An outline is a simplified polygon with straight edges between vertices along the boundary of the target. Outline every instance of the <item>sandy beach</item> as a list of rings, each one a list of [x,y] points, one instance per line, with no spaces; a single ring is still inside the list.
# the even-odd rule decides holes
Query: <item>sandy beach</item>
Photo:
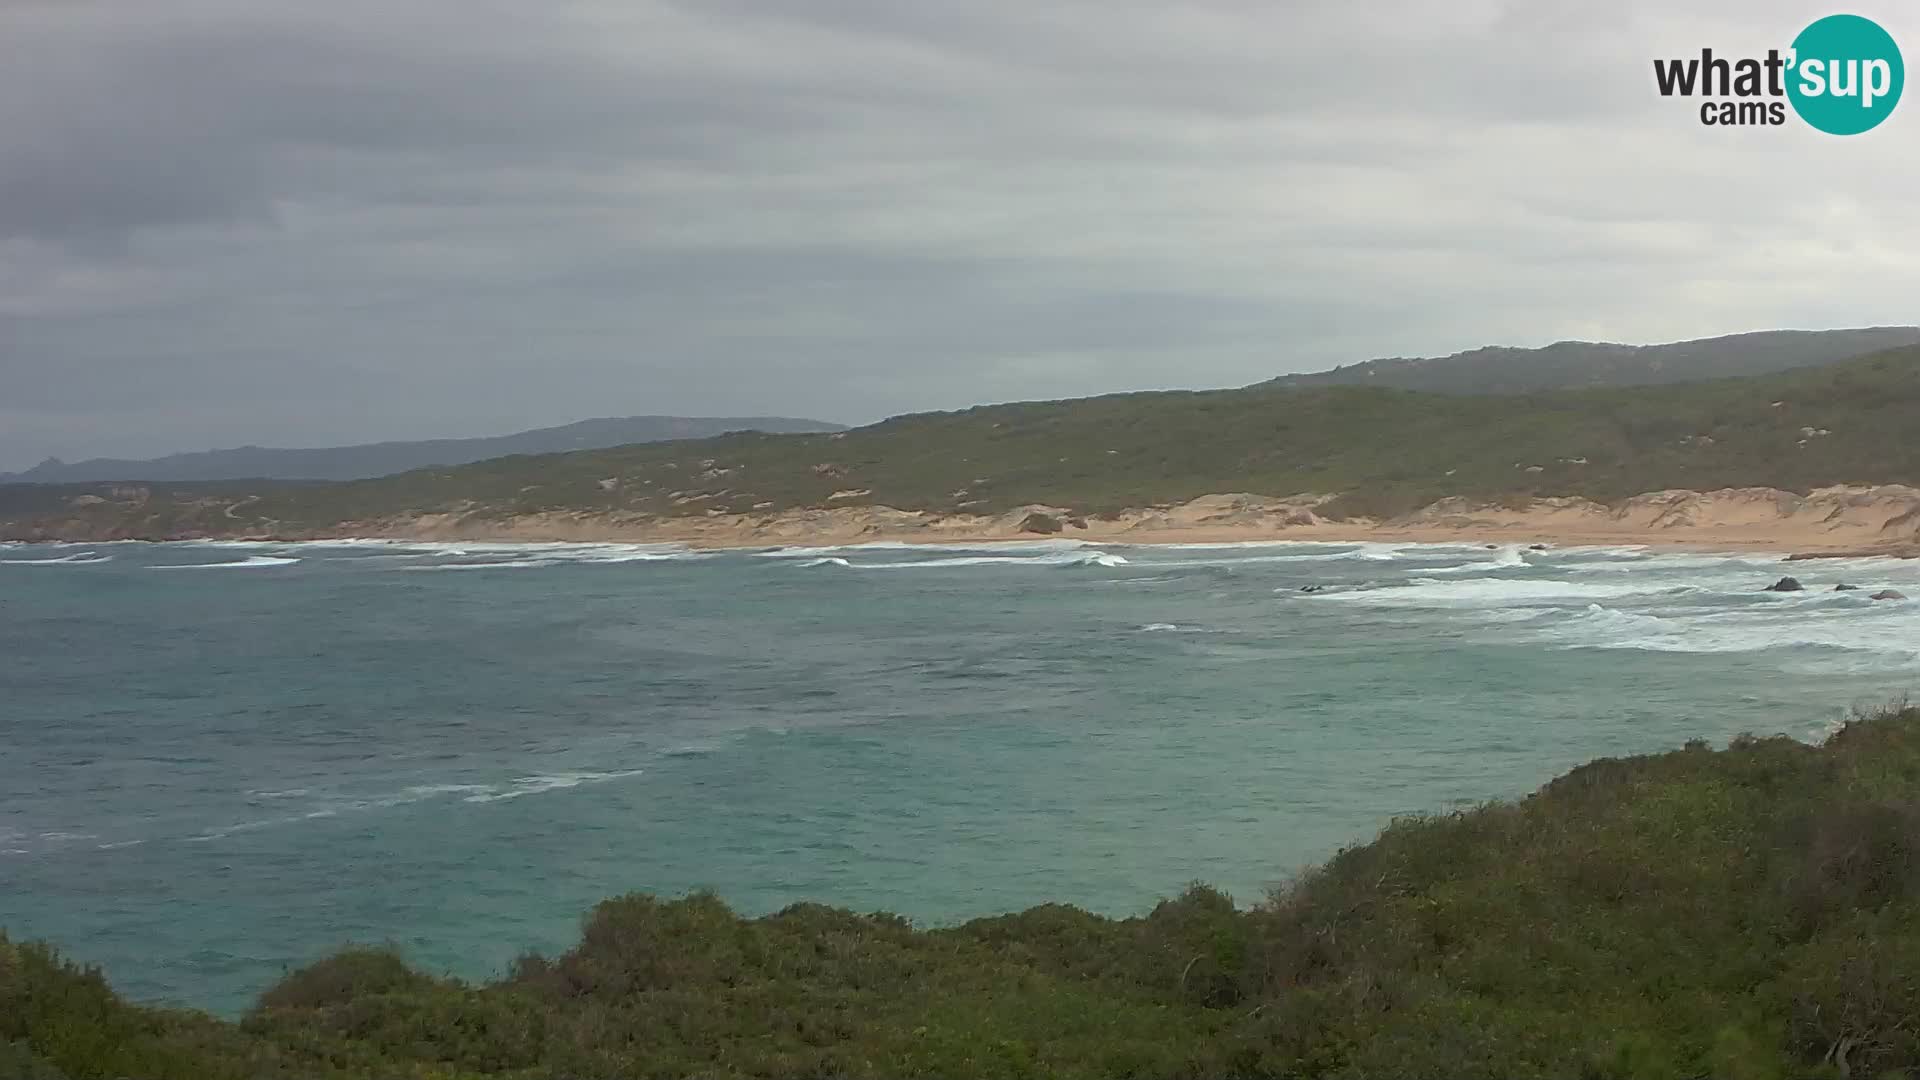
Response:
[[[882,542],[941,544],[1064,538],[1103,543],[1150,544],[1244,543],[1257,541],[1637,545],[1714,550],[1757,550],[1804,557],[1871,555],[1910,557],[1920,553],[1920,488],[1885,486],[1824,488],[1804,495],[1768,488],[1652,492],[1607,505],[1580,498],[1541,498],[1521,509],[1454,498],[1390,520],[1328,519],[1317,512],[1329,496],[1306,495],[1278,498],[1242,493],[1206,495],[1176,506],[1147,508],[1106,516],[1085,516],[1068,507],[1034,505],[991,516],[941,514],[873,506],[808,509],[774,514],[665,518],[580,514],[537,514],[505,519],[475,515],[434,514],[346,524],[335,534],[419,540],[638,542],[677,542],[696,547],[829,546]]]

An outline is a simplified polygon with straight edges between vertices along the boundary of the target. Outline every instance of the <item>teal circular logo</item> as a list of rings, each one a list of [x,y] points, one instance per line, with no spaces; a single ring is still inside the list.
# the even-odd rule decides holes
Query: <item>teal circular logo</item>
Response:
[[[1904,64],[1896,42],[1879,24],[1858,15],[1843,14],[1824,17],[1805,28],[1793,41],[1787,90],[1790,103],[1803,120],[1818,130],[1835,135],[1854,135],[1873,129],[1888,116],[1899,101],[1904,84]]]

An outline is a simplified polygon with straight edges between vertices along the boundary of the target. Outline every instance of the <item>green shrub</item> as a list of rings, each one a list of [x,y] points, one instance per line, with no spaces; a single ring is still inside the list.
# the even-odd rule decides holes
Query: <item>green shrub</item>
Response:
[[[1915,1075],[1920,1060],[1920,711],[1904,708],[1854,721],[1817,749],[1775,738],[1588,763],[1516,802],[1395,821],[1370,843],[1349,848],[1247,909],[1198,884],[1136,918],[1110,919],[1059,904],[927,931],[896,917],[801,904],[762,918],[742,918],[709,893],[668,900],[633,894],[601,903],[584,920],[579,944],[557,957],[524,956],[503,981],[475,988],[415,972],[390,949],[351,949],[282,978],[240,1025],[120,1002],[97,973],[0,936],[0,1076],[38,1080],[334,1078],[790,1077],[1728,1077]]]
[[[261,995],[258,1006],[263,1010],[317,1008],[346,1003],[365,996],[396,993],[431,986],[433,980],[410,969],[394,947],[349,948],[287,975]]]

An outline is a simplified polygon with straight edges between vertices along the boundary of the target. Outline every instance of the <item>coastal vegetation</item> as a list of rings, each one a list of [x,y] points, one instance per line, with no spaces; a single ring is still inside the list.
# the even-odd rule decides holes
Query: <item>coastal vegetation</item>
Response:
[[[254,535],[287,537],[378,534],[383,525],[436,514],[478,524],[534,514],[568,514],[620,523],[718,515],[767,516],[806,508],[880,506],[940,513],[992,514],[1040,503],[1091,516],[1177,502],[1215,492],[1334,495],[1322,515],[1390,517],[1450,496],[1521,503],[1541,496],[1582,496],[1607,502],[1654,490],[1766,486],[1800,492],[1831,484],[1920,483],[1920,346],[1835,364],[1761,376],[1672,385],[1501,396],[1457,396],[1353,386],[1293,389],[1269,383],[1235,390],[1123,394],[1067,401],[1010,404],[899,417],[844,433],[779,435],[752,433],[552,455],[519,456],[343,483],[19,485],[0,487],[0,538],[89,540]]]
[[[1813,331],[1774,330],[1654,345],[1564,341],[1540,348],[1486,347],[1442,357],[1376,359],[1324,371],[1287,375],[1272,380],[1275,384],[1294,387],[1361,385],[1456,394],[1519,394],[1583,388],[1644,386],[1766,374],[1854,358],[1874,352],[1920,344],[1920,326]]]
[[[0,939],[0,1075],[48,1080],[282,1078],[657,1077],[1847,1077],[1912,1075],[1920,1063],[1920,709],[1901,707],[1853,720],[1816,747],[1778,736],[1589,763],[1519,800],[1402,820],[1244,907],[1198,884],[1136,918],[1110,919],[1056,904],[945,928],[920,929],[897,917],[800,904],[758,919],[739,916],[713,895],[616,897],[590,912],[576,946],[556,956],[526,956],[492,983],[473,984],[414,969],[388,948],[353,948],[283,977],[237,1022],[121,1001],[99,973],[67,963],[45,946]]]

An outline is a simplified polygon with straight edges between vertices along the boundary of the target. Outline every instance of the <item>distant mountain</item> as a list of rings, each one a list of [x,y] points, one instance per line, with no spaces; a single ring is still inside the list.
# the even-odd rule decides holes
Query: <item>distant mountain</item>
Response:
[[[343,480],[375,478],[427,467],[465,464],[498,457],[601,449],[629,444],[710,437],[731,432],[752,430],[775,434],[839,432],[843,425],[784,417],[709,418],[637,416],[595,419],[497,437],[390,442],[318,449],[241,448],[177,454],[150,460],[92,459],[68,464],[53,457],[22,473],[0,473],[0,483],[78,483],[108,481],[207,481],[240,479]]]
[[[1281,376],[1269,384],[1283,387],[1374,386],[1452,394],[1521,394],[1554,390],[1664,384],[1773,373],[1794,368],[1828,364],[1883,350],[1920,344],[1920,326],[1815,331],[1766,331],[1648,346],[1568,341],[1534,349],[1491,346],[1443,357],[1376,359],[1327,371]]]

